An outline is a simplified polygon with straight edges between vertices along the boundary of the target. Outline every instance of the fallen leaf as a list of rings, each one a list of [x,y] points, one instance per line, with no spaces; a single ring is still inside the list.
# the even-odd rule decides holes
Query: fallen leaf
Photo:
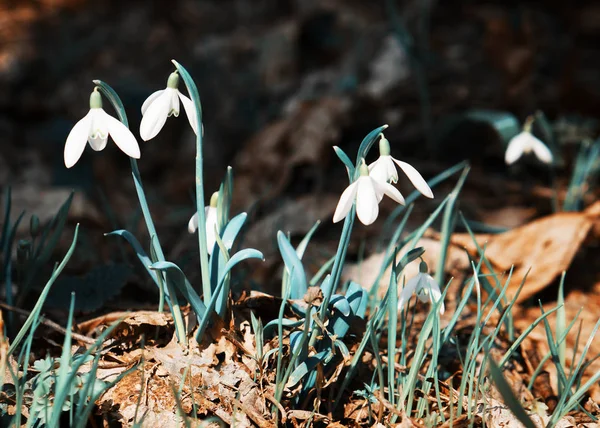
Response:
[[[582,245],[594,225],[600,217],[600,201],[583,212],[562,212],[543,217],[525,225],[498,235],[476,235],[479,246],[485,247],[485,256],[492,264],[496,273],[507,272],[514,266],[510,283],[506,294],[513,297],[526,276],[528,278],[517,300],[519,302],[524,301],[546,287],[569,267],[575,255]],[[452,243],[464,246],[473,256],[477,255],[476,247],[470,237],[465,234],[456,234],[452,236]]]

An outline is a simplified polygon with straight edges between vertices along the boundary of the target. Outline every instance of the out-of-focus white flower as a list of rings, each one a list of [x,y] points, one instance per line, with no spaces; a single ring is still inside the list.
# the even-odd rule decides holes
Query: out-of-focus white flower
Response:
[[[427,264],[422,260],[419,267],[419,273],[408,281],[401,292],[398,304],[398,311],[402,310],[405,304],[415,292],[420,301],[425,302],[430,301],[433,303],[439,301],[441,298],[441,292],[438,284],[428,273],[428,269]],[[444,303],[441,301],[440,308],[440,314],[443,314],[445,310]]]
[[[205,219],[206,223],[205,225],[207,245],[208,254],[211,254],[216,241],[215,232],[219,232],[218,227],[217,205],[218,199],[218,192],[214,192],[211,197],[209,206],[205,206]],[[198,228],[198,213],[196,212],[190,219],[188,223],[188,229],[189,233],[195,233]]]
[[[403,197],[399,191],[387,182],[379,182],[369,175],[368,168],[363,159],[359,169],[360,177],[347,187],[342,194],[339,201],[332,222],[337,223],[346,217],[350,211],[354,202],[356,202],[356,212],[359,219],[364,225],[370,225],[377,219],[378,213],[378,204],[382,199],[384,194],[400,204],[404,204],[405,202]]]
[[[163,127],[168,117],[173,116],[178,117],[180,112],[180,101],[183,106],[193,131],[197,134],[198,130],[195,111],[193,103],[190,99],[181,93],[178,88],[179,82],[179,76],[177,72],[173,72],[169,76],[166,89],[160,90],[155,92],[148,97],[143,104],[141,109],[143,117],[140,126],[140,134],[143,140],[147,141],[155,137]]]
[[[515,162],[524,154],[533,152],[538,159],[542,162],[548,164],[552,163],[553,159],[552,153],[546,145],[532,134],[531,130],[533,122],[533,118],[529,117],[526,121],[523,127],[523,131],[511,139],[505,153],[505,162],[509,165]]]
[[[381,138],[379,144],[380,157],[376,161],[369,165],[370,175],[375,179],[381,182],[387,182],[396,183],[398,180],[398,175],[396,165],[400,167],[418,191],[428,198],[433,198],[433,194],[430,188],[419,172],[412,166],[405,162],[397,160],[390,155],[390,148],[389,141],[385,138],[383,134],[380,134]]]
[[[102,98],[96,87],[90,96],[90,110],[86,116],[76,123],[70,132],[67,138],[64,150],[64,162],[67,168],[71,168],[80,158],[85,148],[87,141],[94,151],[101,151],[106,147],[109,134],[115,143],[124,153],[133,158],[140,159],[140,151],[139,146],[134,136],[128,128],[122,123],[105,112],[102,107]]]

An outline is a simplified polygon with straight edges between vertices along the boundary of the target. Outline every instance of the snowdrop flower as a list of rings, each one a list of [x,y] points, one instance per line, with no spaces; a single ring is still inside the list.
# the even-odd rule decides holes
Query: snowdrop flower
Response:
[[[433,198],[433,194],[430,188],[419,172],[412,166],[408,163],[397,160],[390,155],[390,148],[389,141],[385,138],[383,134],[380,134],[381,138],[379,144],[380,157],[376,161],[369,165],[370,175],[375,179],[381,182],[387,182],[396,183],[398,180],[398,174],[396,168],[396,164],[400,167],[418,191],[428,198]]]
[[[178,117],[180,112],[180,101],[183,106],[193,131],[197,134],[198,130],[194,105],[192,101],[178,90],[179,80],[179,74],[174,72],[169,75],[166,89],[160,90],[155,92],[148,97],[143,104],[141,110],[143,116],[140,127],[140,134],[143,140],[147,141],[155,137],[163,127],[168,117],[173,116]]]
[[[104,149],[107,144],[109,134],[115,143],[124,153],[133,158],[140,159],[140,150],[137,142],[134,136],[128,128],[118,120],[109,115],[103,110],[101,95],[96,87],[90,96],[90,110],[86,116],[76,123],[67,138],[64,150],[64,162],[66,167],[70,168],[78,162],[85,148],[87,141],[94,151],[100,151]]]
[[[552,163],[553,159],[552,153],[545,144],[531,133],[532,124],[534,119],[530,116],[526,121],[523,127],[523,131],[511,139],[505,153],[505,162],[509,165],[515,162],[524,154],[530,153],[532,151],[541,162],[548,164]]]
[[[423,302],[431,301],[433,303],[439,301],[441,297],[441,292],[438,284],[428,273],[428,265],[422,260],[419,266],[419,273],[408,281],[401,292],[398,304],[398,311],[402,310],[404,305],[411,297],[413,293],[416,293],[418,298]],[[440,306],[440,314],[444,314],[445,309],[443,301]]]
[[[206,222],[205,226],[208,254],[211,254],[216,242],[215,233],[215,229],[218,233],[218,221],[217,210],[218,192],[214,192],[211,197],[209,206],[205,206],[205,218]],[[195,233],[198,227],[198,213],[196,213],[189,219],[188,228],[189,233]]]
[[[400,204],[405,204],[404,199],[400,192],[390,184],[385,182],[379,182],[369,175],[369,170],[363,159],[359,169],[360,177],[351,184],[345,189],[341,196],[334,214],[333,222],[337,223],[347,216],[351,209],[354,202],[356,201],[356,210],[359,220],[365,225],[370,225],[377,219],[378,213],[378,204],[385,194],[392,199]]]

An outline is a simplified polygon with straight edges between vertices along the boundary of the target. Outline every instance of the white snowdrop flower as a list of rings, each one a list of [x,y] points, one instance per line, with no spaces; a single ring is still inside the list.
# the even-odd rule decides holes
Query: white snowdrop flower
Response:
[[[94,151],[101,151],[106,147],[109,134],[115,143],[124,153],[133,158],[140,159],[140,150],[137,142],[134,136],[128,128],[118,120],[106,113],[102,107],[102,98],[96,87],[90,96],[90,110],[86,116],[76,123],[70,132],[67,138],[64,150],[64,162],[67,168],[71,168],[80,158],[85,148],[87,141]]]
[[[396,183],[398,180],[398,175],[396,165],[400,167],[418,191],[425,196],[429,198],[433,198],[433,194],[430,188],[419,172],[412,166],[405,162],[397,160],[390,155],[390,148],[389,141],[385,138],[383,134],[380,134],[381,138],[379,144],[380,157],[376,161],[369,165],[370,175],[375,179],[381,182],[387,182]]]
[[[385,182],[379,182],[370,176],[368,168],[363,159],[359,169],[360,177],[356,180],[345,189],[341,196],[334,214],[333,222],[337,223],[346,217],[350,211],[354,202],[356,202],[356,212],[359,219],[364,225],[370,225],[377,219],[378,213],[378,204],[382,199],[384,194],[400,204],[405,204],[404,199],[400,192],[390,184]]]
[[[148,97],[143,104],[141,110],[143,117],[140,126],[140,134],[143,140],[147,141],[155,137],[163,127],[168,117],[173,116],[178,117],[180,112],[180,101],[183,106],[193,131],[197,134],[198,130],[194,105],[192,101],[178,90],[179,80],[179,75],[176,71],[169,75],[166,89],[160,90],[155,92]]]
[[[438,283],[428,273],[428,265],[422,260],[419,267],[419,273],[408,281],[401,292],[398,304],[398,311],[402,310],[405,304],[411,297],[414,292],[421,302],[431,301],[433,303],[439,301],[441,298],[441,292]],[[444,314],[445,309],[443,301],[440,306],[440,314]]]
[[[548,164],[552,163],[553,159],[553,155],[547,146],[540,140],[531,133],[532,124],[534,119],[530,116],[526,121],[523,127],[523,131],[511,139],[507,147],[505,154],[505,162],[509,165],[515,162],[524,154],[533,152],[538,159],[542,162]]]
[[[205,219],[206,223],[205,225],[207,245],[208,254],[211,254],[216,241],[215,230],[218,232],[218,221],[217,210],[218,192],[214,192],[211,197],[209,206],[205,206]],[[198,227],[198,213],[196,212],[190,219],[188,223],[188,233],[195,233]]]

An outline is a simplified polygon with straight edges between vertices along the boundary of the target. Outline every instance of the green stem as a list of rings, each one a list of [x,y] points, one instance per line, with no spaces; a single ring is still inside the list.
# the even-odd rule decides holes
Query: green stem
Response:
[[[323,302],[320,309],[319,318],[322,323],[324,321],[327,313],[327,309],[332,295],[337,287],[344,264],[345,259],[355,218],[355,208],[354,205],[345,219],[343,228],[337,250],[333,267],[331,273],[331,280],[329,289],[327,293],[324,297]]]
[[[149,236],[156,255],[159,261],[166,261],[164,254],[157,235],[145,194],[140,173],[136,159],[130,158],[133,179],[136,191]],[[108,98],[116,112],[120,121],[127,127],[129,127],[127,118],[124,107],[122,102],[114,90],[107,84],[99,80],[94,80],[94,84],[96,84],[102,93]],[[186,343],[186,338],[185,327],[179,306],[176,302],[175,296],[168,295],[172,303],[171,307],[175,324],[177,337],[180,343]],[[156,272],[157,275],[163,275],[163,273]],[[167,280],[165,275],[164,278],[164,284]],[[162,290],[163,294],[166,291]]]
[[[206,224],[205,213],[204,183],[203,178],[203,161],[202,146],[203,142],[202,121],[202,111],[201,102],[197,87],[193,80],[185,68],[175,60],[171,60],[183,79],[190,97],[194,104],[195,108],[197,128],[196,145],[196,178],[195,182],[196,190],[196,206],[198,217],[198,234],[202,284],[204,301],[207,306],[211,298],[211,289],[209,271],[209,260],[207,248],[206,233],[204,225]]]

